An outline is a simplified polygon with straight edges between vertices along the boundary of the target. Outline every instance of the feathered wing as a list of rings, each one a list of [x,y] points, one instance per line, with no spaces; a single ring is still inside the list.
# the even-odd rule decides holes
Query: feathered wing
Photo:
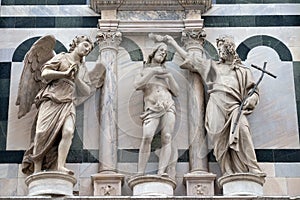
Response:
[[[106,68],[104,64],[100,62],[95,65],[95,66],[89,73],[90,81],[91,79],[92,86],[95,90],[94,89],[96,101],[95,102],[96,110],[99,123],[100,123],[101,106],[101,100],[102,102],[101,95],[102,91],[98,88],[102,88],[102,86],[103,86],[106,74]]]
[[[41,67],[49,60],[55,56],[54,49],[56,41],[55,37],[51,35],[46,36],[42,37],[34,43],[30,49],[26,54],[24,60],[24,65],[22,73],[19,84],[18,93],[16,104],[19,108],[18,114],[18,118],[25,116],[30,110],[36,96],[40,89],[46,85],[41,81]]]
[[[99,63],[97,63],[93,69],[89,72],[89,77],[91,81],[92,86],[96,89],[100,88],[101,87],[102,87],[105,77],[106,69],[104,65],[105,64]]]

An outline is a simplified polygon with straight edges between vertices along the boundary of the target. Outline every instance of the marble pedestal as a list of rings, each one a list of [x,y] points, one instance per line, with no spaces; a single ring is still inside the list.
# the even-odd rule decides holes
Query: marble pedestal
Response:
[[[213,196],[214,194],[214,181],[216,177],[216,175],[211,173],[199,172],[192,172],[194,173],[189,173],[184,175],[184,180],[183,178],[184,183],[186,186],[187,196]]]
[[[49,196],[49,195],[54,196],[73,196],[73,188],[76,183],[77,182],[75,177],[71,175],[62,172],[56,171],[50,171],[46,172],[41,172],[33,174],[29,176],[25,179],[25,182],[28,187],[28,195],[31,196],[38,196],[42,195]]]
[[[124,176],[123,174],[115,173],[97,173],[99,174],[92,175],[94,191],[94,196],[120,196],[121,194],[121,188],[124,182]]]
[[[131,178],[128,182],[129,187],[133,190],[133,196],[173,196],[174,194],[174,190],[176,187],[176,182],[172,179],[168,177],[164,177],[155,175],[147,175],[143,176],[140,176]]]
[[[221,187],[223,187],[223,195],[226,196],[263,196],[263,185],[265,181],[265,177],[263,176],[259,176],[254,174],[246,173],[236,173],[238,174],[227,175],[222,177],[218,179],[218,181]]]

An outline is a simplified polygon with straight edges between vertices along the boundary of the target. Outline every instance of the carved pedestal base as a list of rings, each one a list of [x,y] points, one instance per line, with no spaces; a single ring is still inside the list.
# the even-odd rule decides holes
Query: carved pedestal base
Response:
[[[238,173],[236,174],[235,174],[224,176],[218,179],[218,181],[221,187],[223,187],[223,195],[226,196],[241,196],[239,195],[246,196],[262,196],[263,194],[263,185],[265,181],[265,177],[252,174],[248,173]]]
[[[174,194],[174,190],[176,187],[176,182],[170,178],[168,177],[163,177],[155,175],[144,175],[146,176],[141,176],[135,177],[129,180],[128,183],[129,187],[133,190],[133,195],[136,196],[173,196]]]
[[[213,196],[214,194],[214,181],[216,177],[216,175],[211,173],[189,173],[184,175],[184,183],[186,186],[187,196]]]
[[[124,176],[123,174],[113,173],[97,173],[99,174],[92,175],[94,190],[94,196],[120,196],[121,194],[121,188],[123,184],[124,180]]]
[[[46,172],[41,172],[33,174],[27,177],[25,181],[28,187],[28,195],[31,196],[45,195],[58,196],[72,196],[73,194],[73,188],[76,183],[77,182],[75,177],[62,172],[54,171],[50,171]]]

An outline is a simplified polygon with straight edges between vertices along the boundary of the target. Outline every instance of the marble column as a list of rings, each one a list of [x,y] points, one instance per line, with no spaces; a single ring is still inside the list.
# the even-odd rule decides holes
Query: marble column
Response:
[[[117,31],[103,31],[102,32],[100,28],[97,37],[100,52],[98,61],[104,65],[106,69],[106,73],[104,83],[102,89],[100,108],[101,109],[100,116],[100,135],[99,158],[100,166],[99,171],[115,171],[117,163],[117,57],[118,47],[121,41],[121,33]]]
[[[199,74],[193,72],[189,72],[188,77],[189,84],[188,95],[188,105],[189,139],[189,145],[190,143],[189,152],[190,168],[190,172],[208,172],[208,165],[207,156],[208,152],[207,141],[204,124],[205,108],[205,97],[204,88],[200,78]],[[205,56],[203,48],[203,43],[204,39],[202,30],[197,31],[184,31],[182,34],[182,39],[185,48],[187,52],[191,54],[195,53],[199,56]]]
[[[214,182],[216,175],[208,172],[208,158],[207,160],[208,150],[207,141],[204,124],[205,108],[205,98],[204,87],[202,83],[201,78],[198,74],[193,72],[189,72],[188,77],[189,84],[188,95],[188,107],[189,137],[189,155],[190,173],[184,174],[184,183],[186,184],[187,194],[189,196],[201,196],[214,195]],[[203,49],[203,45],[204,41],[205,33],[202,29],[194,30],[187,30],[183,31],[182,36],[182,41],[187,52],[191,54],[195,53],[196,55],[201,57],[205,57],[206,55]]]
[[[99,173],[92,176],[94,185],[94,195],[121,195],[121,185],[123,182],[124,176],[117,173],[117,125],[118,121],[117,116],[117,93],[118,89],[117,76],[117,56],[119,44],[121,43],[121,32],[117,30],[118,22],[117,20],[99,20],[99,27],[97,35],[97,40],[99,47],[99,55],[98,62],[105,66],[106,72],[105,79],[102,88],[100,107],[100,131],[99,154]],[[109,188],[111,191],[107,191]]]

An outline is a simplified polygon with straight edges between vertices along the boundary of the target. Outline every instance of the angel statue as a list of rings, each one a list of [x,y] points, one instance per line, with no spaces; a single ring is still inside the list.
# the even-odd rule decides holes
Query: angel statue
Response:
[[[84,62],[84,57],[88,55],[93,49],[93,42],[86,36],[76,36],[70,45],[69,52],[55,55],[54,50],[56,39],[51,35],[47,35],[35,42],[25,56],[24,63],[24,68],[21,77],[18,90],[18,95],[16,103],[19,107],[18,118],[21,118],[29,112],[34,103],[38,110],[32,128],[32,135],[30,147],[25,152],[22,163],[22,169],[23,173],[28,174],[36,173],[45,170],[51,170],[64,172],[72,175],[75,173],[65,167],[66,160],[72,141],[75,128],[76,104],[76,100],[78,96],[90,96],[92,86],[88,72]]]

